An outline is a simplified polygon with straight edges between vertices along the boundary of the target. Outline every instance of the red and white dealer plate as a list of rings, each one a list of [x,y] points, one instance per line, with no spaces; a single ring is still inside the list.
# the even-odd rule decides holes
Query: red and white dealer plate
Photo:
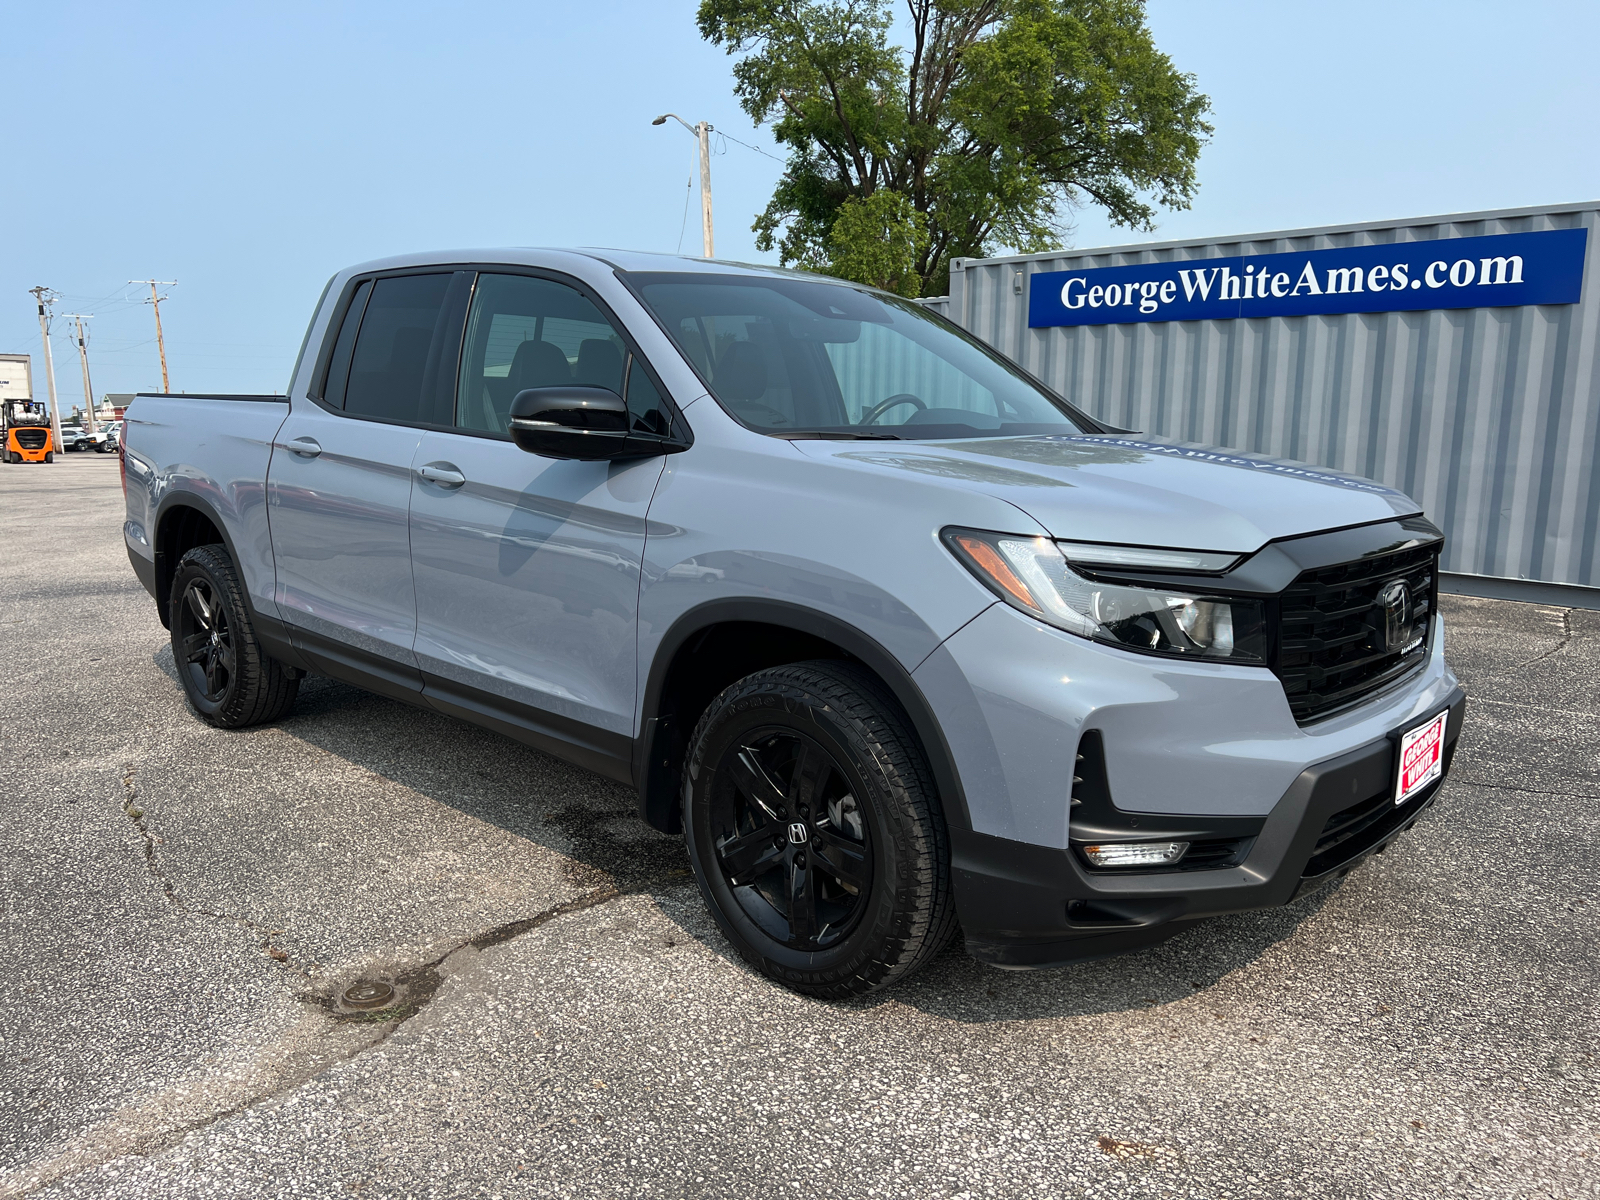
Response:
[[[1404,804],[1409,798],[1441,776],[1443,769],[1443,743],[1448,712],[1443,712],[1424,724],[1404,733],[1400,739],[1399,754],[1399,769],[1395,795],[1395,805]]]

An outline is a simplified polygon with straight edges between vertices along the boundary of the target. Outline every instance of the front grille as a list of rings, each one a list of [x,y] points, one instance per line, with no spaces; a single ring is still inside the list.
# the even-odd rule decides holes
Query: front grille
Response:
[[[45,448],[48,438],[48,431],[41,428],[24,428],[13,431],[18,444],[23,450],[37,451]]]
[[[1296,721],[1302,725],[1340,712],[1420,667],[1427,659],[1436,595],[1436,563],[1440,545],[1436,543],[1302,572],[1280,595],[1275,671],[1281,681]],[[1387,648],[1385,609],[1377,597],[1393,581],[1405,582],[1411,598],[1411,631],[1400,651]]]

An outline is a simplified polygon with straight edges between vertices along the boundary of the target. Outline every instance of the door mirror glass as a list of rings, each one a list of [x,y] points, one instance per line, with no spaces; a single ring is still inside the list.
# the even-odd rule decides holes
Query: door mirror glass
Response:
[[[605,460],[628,457],[629,412],[623,398],[608,388],[576,385],[527,388],[516,393],[510,405],[509,434],[522,450],[549,458],[587,460]]]

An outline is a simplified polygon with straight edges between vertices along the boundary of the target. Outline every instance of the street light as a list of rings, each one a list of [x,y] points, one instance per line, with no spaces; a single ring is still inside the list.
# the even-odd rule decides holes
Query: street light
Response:
[[[709,133],[714,129],[709,123],[701,121],[693,126],[673,112],[656,117],[651,124],[655,126],[663,125],[669,118],[676,120],[698,138],[699,147],[699,167],[702,207],[703,245],[705,259],[714,258],[711,188],[709,174]]]

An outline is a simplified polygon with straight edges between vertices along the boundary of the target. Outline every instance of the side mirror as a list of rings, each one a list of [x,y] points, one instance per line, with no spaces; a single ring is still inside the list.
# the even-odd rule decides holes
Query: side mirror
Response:
[[[524,451],[552,458],[596,461],[626,457],[629,420],[626,404],[620,396],[605,388],[574,386],[557,386],[526,389],[516,394],[511,404],[509,431],[514,442]]]

